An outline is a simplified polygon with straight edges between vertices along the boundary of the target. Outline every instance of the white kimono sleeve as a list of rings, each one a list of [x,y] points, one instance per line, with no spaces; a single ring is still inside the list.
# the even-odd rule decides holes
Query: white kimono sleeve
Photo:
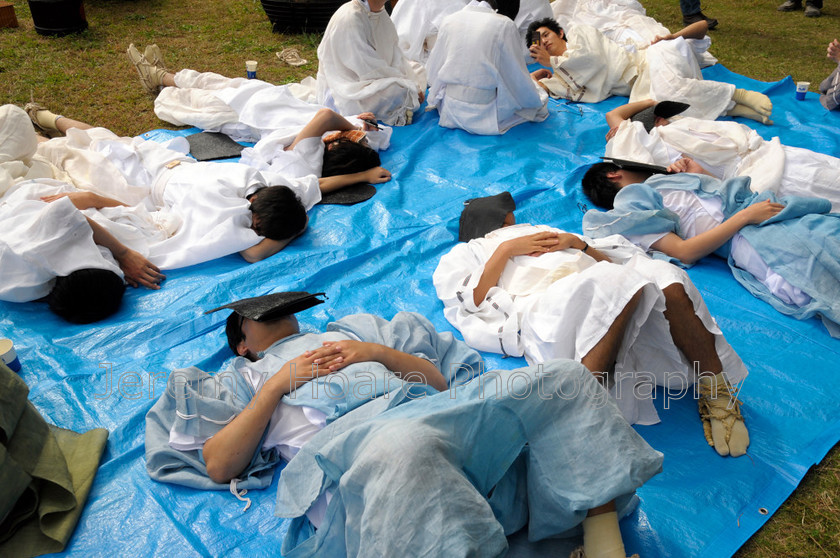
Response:
[[[445,307],[444,314],[448,321],[461,332],[466,343],[475,349],[514,356],[523,356],[523,347],[519,337],[519,317],[512,300],[506,291],[496,286],[491,287],[482,303],[476,307],[473,300],[473,291],[480,279],[488,256],[485,252],[487,243],[482,238],[466,243],[457,244],[448,254],[443,256],[433,276],[433,280],[438,296],[443,302]]]

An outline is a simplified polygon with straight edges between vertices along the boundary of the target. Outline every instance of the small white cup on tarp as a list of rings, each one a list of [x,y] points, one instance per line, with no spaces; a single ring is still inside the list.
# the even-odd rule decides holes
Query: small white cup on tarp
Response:
[[[249,60],[245,62],[246,66],[246,74],[248,79],[256,79],[258,62],[259,61]]]
[[[797,100],[804,100],[807,92],[810,86],[810,82],[801,81],[796,83],[796,91],[795,96]]]
[[[15,372],[19,372],[21,369],[21,365],[15,351],[13,342],[9,339],[4,338],[0,338],[0,358],[9,368]]]

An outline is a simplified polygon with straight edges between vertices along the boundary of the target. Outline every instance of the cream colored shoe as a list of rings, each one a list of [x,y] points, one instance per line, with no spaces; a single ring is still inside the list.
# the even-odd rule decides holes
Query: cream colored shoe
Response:
[[[30,118],[33,124],[38,131],[49,137],[56,137],[62,135],[58,130],[55,121],[62,115],[56,115],[40,104],[34,101],[24,105],[24,110]]]
[[[734,395],[734,389],[722,373],[712,376],[704,375],[698,380],[700,395],[698,402],[698,408],[703,424],[704,434],[707,441],[721,456],[729,455],[737,457],[745,454],[749,444],[749,435],[740,409],[741,403]]]
[[[771,100],[764,94],[754,91],[737,88],[732,96],[732,100],[739,104],[747,106],[756,112],[766,117],[771,115],[773,106]]]
[[[163,84],[163,77],[167,74],[165,70],[154,65],[148,61],[144,55],[139,52],[133,43],[127,48],[127,55],[139,74],[143,87],[150,93],[156,95]]]
[[[277,58],[282,62],[292,66],[301,66],[308,63],[308,60],[301,58],[299,51],[295,48],[287,48],[279,52],[276,53]]]
[[[144,52],[144,56],[148,62],[156,67],[168,72],[159,47],[155,43],[147,46]]]

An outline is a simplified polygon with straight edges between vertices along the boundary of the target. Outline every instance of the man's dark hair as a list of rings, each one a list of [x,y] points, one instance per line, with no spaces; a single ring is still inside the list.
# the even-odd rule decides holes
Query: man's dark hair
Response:
[[[582,180],[582,186],[584,194],[597,206],[607,209],[613,209],[615,197],[619,190],[618,186],[612,180],[607,177],[608,173],[619,170],[618,166],[612,163],[601,162],[593,165],[586,172]]]
[[[326,177],[357,173],[379,166],[381,162],[379,155],[376,151],[369,147],[360,143],[354,142],[346,138],[340,138],[325,147],[323,161],[322,176]]]
[[[243,316],[233,311],[228,317],[226,323],[226,335],[229,347],[235,355],[239,356],[237,349],[238,345],[244,338],[242,331]]]
[[[497,11],[501,15],[507,16],[510,19],[514,21],[520,10],[520,0],[486,0],[491,7]]]
[[[307,220],[306,211],[300,200],[291,189],[285,186],[271,186],[258,189],[250,205],[250,209],[255,219],[255,233],[270,239],[280,241],[295,237],[305,228]]]
[[[545,18],[533,22],[528,26],[525,39],[527,48],[531,45],[534,38],[534,35],[539,27],[545,27],[559,35],[563,30],[555,19],[551,18]]]
[[[125,284],[122,278],[112,271],[101,269],[86,268],[75,271],[68,275],[57,277],[53,288],[47,298],[50,309],[55,313],[70,322],[80,324],[92,323],[105,318],[116,312],[119,308],[125,289]]]

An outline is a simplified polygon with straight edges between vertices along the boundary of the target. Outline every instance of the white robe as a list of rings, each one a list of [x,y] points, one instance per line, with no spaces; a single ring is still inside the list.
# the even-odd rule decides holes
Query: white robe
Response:
[[[163,269],[172,269],[197,264],[247,249],[263,239],[251,229],[250,202],[245,198],[263,185],[286,185],[294,191],[307,211],[320,201],[318,179],[313,175],[299,179],[288,179],[280,175],[259,172],[254,168],[238,163],[197,162],[190,164],[183,164],[165,172],[159,185],[151,195],[156,207],[164,207],[179,217],[183,223],[169,239],[149,245],[149,260]]]
[[[521,55],[519,35],[515,26],[509,18],[497,14],[485,5],[469,5],[444,19],[438,38],[427,65],[430,79],[428,106],[439,109],[441,126],[462,129],[475,134],[502,134],[513,126],[526,121],[542,121],[549,115],[546,106],[547,97],[530,77]]]
[[[260,80],[241,78],[229,78],[213,73],[200,73],[186,68],[175,74],[174,79],[177,87],[164,87],[155,100],[155,113],[160,119],[179,126],[195,126],[207,131],[224,133],[239,141],[256,142],[269,133],[284,129],[295,135],[323,106],[304,102],[295,96],[293,85],[276,86]]]
[[[366,4],[359,0],[350,0],[336,11],[330,20],[318,49],[319,66],[317,82],[317,102],[344,114],[359,114],[363,112],[373,112],[378,119],[389,125],[403,125],[407,123],[406,111],[415,111],[420,105],[418,94],[426,88],[425,70],[418,64],[412,66],[397,43],[399,39],[393,23],[384,9],[379,12],[371,12]]]
[[[255,147],[242,150],[240,162],[261,170],[270,170],[288,177],[321,176],[324,146],[322,142],[308,138],[289,151],[284,150],[323,106],[302,101],[295,94],[294,85],[275,86],[262,81],[242,78],[229,78],[213,73],[201,73],[186,69],[175,74],[176,87],[165,87],[155,100],[155,113],[161,119],[179,126],[195,126],[206,131],[224,133],[238,141],[256,142]],[[368,143],[375,151],[389,148],[392,129],[382,125],[380,130],[367,132]],[[344,116],[352,123],[360,126],[363,122],[352,116]]]
[[[599,102],[613,95],[629,95],[631,102],[647,99],[680,101],[690,104],[685,115],[714,120],[735,104],[731,100],[735,85],[703,79],[699,66],[688,44],[681,38],[657,43],[644,50],[631,53],[608,39],[596,29],[587,25],[574,25],[566,29],[567,49],[563,55],[550,57],[554,76],[541,80],[553,96],[584,102]]]
[[[0,221],[3,225],[0,229],[0,300],[15,302],[27,302],[46,296],[51,291],[56,277],[66,276],[75,271],[87,268],[110,270],[123,278],[123,274],[109,250],[96,245],[93,240],[93,232],[83,214],[66,197],[51,203],[41,202],[40,197],[48,194],[74,190],[70,185],[50,179],[17,182],[0,200]]]
[[[470,2],[466,0],[400,0],[391,15],[399,37],[399,44],[409,60],[425,64],[436,41],[440,26],[445,17],[460,10]],[[532,62],[527,46],[524,41],[528,26],[535,20],[552,17],[551,5],[548,0],[522,0],[514,22],[519,32],[521,49],[525,58],[526,64]]]
[[[30,120],[27,114],[20,108],[14,105],[7,104],[0,107],[0,197],[14,184],[22,181],[40,178],[55,178],[61,180],[66,180],[67,176],[37,153],[38,140]]]
[[[729,379],[735,383],[748,374],[741,360],[726,341],[697,290],[682,270],[666,262],[651,260],[640,250],[618,235],[588,243],[608,255],[614,263],[599,262],[577,250],[548,253],[538,257],[518,256],[508,262],[497,286],[492,287],[479,306],[474,305],[473,294],[488,260],[503,241],[543,231],[563,232],[546,226],[516,225],[494,231],[482,238],[459,244],[442,257],[433,277],[438,297],[444,302],[446,319],[459,329],[468,345],[480,350],[525,357],[530,365],[556,358],[569,358],[580,361],[600,340],[635,293],[641,291],[642,298],[628,326],[618,354],[615,372],[618,380],[610,391],[630,423],[649,424],[659,421],[650,399],[649,383],[685,389],[694,382],[692,366],[672,342],[667,321],[664,316],[665,302],[662,289],[674,283],[682,284],[693,303],[697,315],[715,338],[716,349]]]
[[[440,26],[445,17],[460,10],[467,4],[467,0],[400,0],[392,12],[391,17],[399,37],[399,45],[409,60],[425,64],[436,41]]]
[[[649,134],[641,124],[626,121],[621,124],[616,134],[607,144],[606,156],[665,166],[684,156],[689,156],[717,177],[723,179],[739,176],[751,176],[751,190],[758,192],[769,190],[781,196],[791,195],[824,197],[831,200],[833,212],[840,212],[840,159],[805,149],[782,145],[777,137],[765,141],[755,130],[734,121],[711,121],[688,118],[677,118],[668,125],[655,127]]]
[[[644,7],[635,0],[554,0],[551,4],[552,15],[564,29],[571,25],[585,24],[594,27],[610,40],[631,53],[644,49],[658,36],[665,36],[671,32],[658,21],[646,15]],[[717,63],[717,59],[708,52],[712,40],[707,34],[703,39],[691,39],[687,40],[696,59],[701,68]]]
[[[267,170],[261,172],[244,164],[232,163],[197,162],[180,151],[171,150],[156,142],[133,138],[122,138],[103,128],[88,130],[70,129],[66,138],[57,138],[41,144],[38,148],[73,176],[75,185],[81,189],[90,190],[134,206],[141,206],[147,211],[127,217],[121,211],[122,223],[135,218],[137,230],[144,234],[127,238],[105,221],[100,223],[131,248],[146,255],[151,262],[163,269],[173,269],[192,265],[244,250],[258,243],[262,238],[251,229],[251,214],[246,196],[254,192],[257,185],[284,185],[292,189],[308,211],[321,200],[317,176],[290,177]],[[302,148],[318,149],[320,138],[309,138]],[[186,140],[178,138],[177,147],[186,148]]]

